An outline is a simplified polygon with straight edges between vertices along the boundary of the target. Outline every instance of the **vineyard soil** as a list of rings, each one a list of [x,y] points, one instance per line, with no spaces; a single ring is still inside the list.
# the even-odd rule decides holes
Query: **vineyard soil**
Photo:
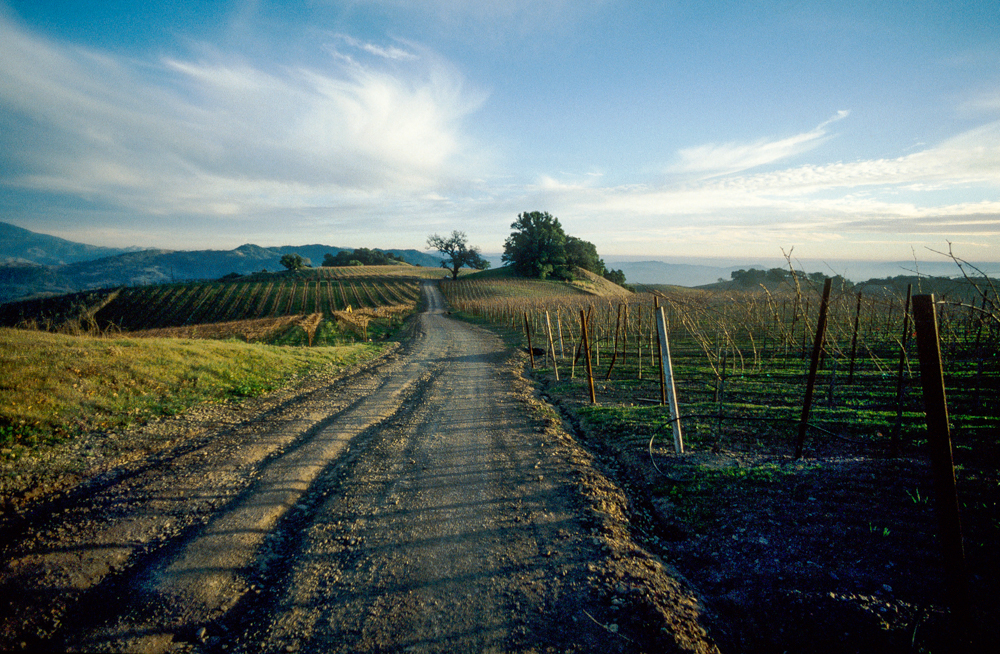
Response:
[[[583,443],[597,453],[638,506],[648,511],[657,537],[650,549],[679,570],[696,588],[702,601],[724,627],[715,634],[723,652],[826,652],[889,653],[962,651],[947,591],[929,460],[916,452],[896,459],[852,443],[823,443],[822,454],[793,459],[790,437],[784,447],[768,448],[736,442],[718,442],[675,456],[668,433],[650,444],[649,437],[598,427],[587,417],[592,414],[578,392],[572,396],[545,394],[574,423]],[[995,588],[1000,579],[995,481],[990,478],[994,465],[984,464],[985,473],[967,462],[960,476],[966,554],[974,609],[973,641],[985,652],[1000,614]]]
[[[105,471],[55,495],[6,502],[0,529],[0,649],[95,651],[324,651],[495,651],[624,652],[715,651],[697,597],[664,563],[642,546],[626,498],[521,377],[523,361],[491,333],[447,318],[437,288],[424,284],[427,310],[412,323],[413,339],[392,354],[341,379],[242,404],[241,411],[214,407],[150,427],[172,444],[142,459]]]

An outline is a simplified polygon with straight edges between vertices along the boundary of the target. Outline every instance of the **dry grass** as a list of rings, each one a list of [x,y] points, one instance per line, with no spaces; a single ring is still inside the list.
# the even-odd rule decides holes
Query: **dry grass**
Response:
[[[440,267],[425,267],[403,264],[399,265],[371,266],[323,267],[308,269],[302,274],[314,274],[322,278],[378,277],[400,278],[404,279],[409,278],[436,280],[450,277],[450,272]],[[477,272],[468,268],[464,268],[459,271],[459,277]]]
[[[368,337],[368,326],[373,320],[398,318],[407,315],[413,311],[409,305],[393,305],[374,308],[366,308],[355,310],[351,309],[333,312],[332,316],[337,323],[344,325],[367,341]]]
[[[294,325],[302,326],[308,332],[311,327],[313,335],[322,317],[322,313],[306,315],[296,315],[224,322],[160,328],[130,332],[129,337],[149,338],[216,339],[214,340],[237,339],[247,342],[268,342]]]

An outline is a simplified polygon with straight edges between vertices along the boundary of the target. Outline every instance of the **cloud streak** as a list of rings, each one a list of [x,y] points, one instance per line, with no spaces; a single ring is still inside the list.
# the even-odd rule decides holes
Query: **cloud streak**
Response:
[[[847,110],[841,110],[832,118],[822,123],[812,130],[783,139],[773,140],[764,139],[748,143],[707,144],[683,149],[678,152],[680,160],[670,171],[677,173],[706,173],[710,175],[729,174],[772,163],[809,151],[823,143],[827,138],[827,126],[846,117],[851,113]]]
[[[430,53],[417,54],[397,48],[382,48],[350,39],[350,45],[375,56],[376,64],[330,60],[329,67],[282,66],[267,71],[237,58],[214,54],[195,59],[168,56],[156,61],[135,61],[41,39],[0,18],[0,102],[11,126],[0,139],[14,161],[2,172],[2,183],[10,187],[76,196],[153,215],[177,212],[224,215],[290,205],[327,206],[366,195],[402,195],[424,192],[467,170],[469,150],[462,132],[463,121],[479,107],[485,96],[467,88],[460,74]]]
[[[414,60],[418,58],[418,54],[393,46],[387,47],[368,42],[361,41],[345,34],[336,34],[336,39],[352,47],[373,55],[389,60],[397,61],[406,60]]]
[[[824,165],[805,165],[757,174],[721,174],[686,182],[683,175],[660,185],[640,184],[606,187],[562,182],[542,176],[528,196],[540,206],[555,207],[555,212],[584,235],[600,234],[610,220],[615,226],[613,238],[622,247],[640,248],[649,240],[686,244],[683,252],[708,255],[719,246],[743,243],[750,252],[756,243],[828,242],[832,248],[838,243],[855,242],[866,234],[879,234],[891,239],[936,239],[938,243],[958,237],[984,237],[986,242],[974,244],[982,256],[995,259],[994,244],[1000,236],[1000,200],[994,200],[1000,187],[1000,121],[978,127],[928,148],[894,159],[876,159]],[[983,201],[947,201],[947,197],[966,198],[976,189]],[[825,124],[807,134],[819,135]],[[852,256],[849,245],[840,256]]]

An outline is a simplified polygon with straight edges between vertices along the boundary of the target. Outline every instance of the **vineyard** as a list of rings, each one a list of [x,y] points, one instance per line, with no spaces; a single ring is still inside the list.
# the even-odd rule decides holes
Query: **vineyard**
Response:
[[[374,273],[372,267],[329,268],[311,269],[295,273],[259,274],[205,282],[155,285],[82,293],[46,299],[17,302],[0,306],[0,325],[25,327],[72,333],[104,333],[127,332],[133,335],[226,338],[283,343],[333,343],[360,337],[365,340],[395,326],[401,318],[415,309],[420,295],[420,276],[439,272],[407,266],[380,266]]]
[[[612,412],[628,421],[628,413],[652,415],[660,411],[660,399],[654,304],[665,308],[678,395],[683,398],[686,432],[692,446],[712,447],[732,436],[739,445],[750,422],[757,441],[778,447],[784,432],[797,421],[820,304],[817,289],[788,289],[714,292],[676,287],[614,299],[552,293],[530,297],[526,291],[471,279],[442,286],[453,308],[506,329],[531,335],[538,368],[561,393],[587,395],[581,356],[581,310],[586,317],[595,383],[601,406],[625,404],[629,410]],[[884,287],[863,290],[843,289],[831,299],[820,369],[819,400],[815,406],[813,447],[819,451],[831,444],[866,449],[888,448],[892,439],[919,445],[923,417],[920,394],[912,391],[917,374],[911,320],[906,317],[907,295]],[[992,409],[998,401],[1000,324],[966,297],[943,297],[938,311],[957,441],[987,442],[1000,424]]]
[[[994,622],[1000,609],[990,589],[1000,580],[1000,415],[1000,324],[993,285],[917,279],[832,289],[816,366],[802,452],[796,453],[822,301],[820,288],[799,277],[780,287],[709,291],[662,286],[624,297],[500,295],[471,279],[441,286],[452,307],[474,321],[489,325],[531,352],[531,365],[547,396],[572,415],[600,448],[609,448],[673,525],[673,554],[737,622],[751,615],[745,602],[772,603],[788,614],[828,611],[831,620],[876,620],[878,639],[855,648],[876,651],[889,631],[895,639],[888,651],[911,651],[907,639],[921,629],[947,634],[941,549],[934,510],[928,435],[910,296],[934,291],[965,547],[977,609]],[[664,309],[685,456],[676,457],[672,418],[661,377],[654,307]],[[787,623],[768,616],[773,625],[754,623],[741,647],[827,651],[810,642],[790,642]],[[733,588],[756,585],[762,597],[735,599]],[[858,606],[859,593],[870,598],[867,608]],[[811,629],[798,625],[804,638]]]

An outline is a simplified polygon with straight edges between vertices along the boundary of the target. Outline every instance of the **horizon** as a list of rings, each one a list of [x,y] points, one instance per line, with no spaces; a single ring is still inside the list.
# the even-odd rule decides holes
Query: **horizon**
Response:
[[[0,0],[0,210],[5,220],[27,229],[97,246],[227,250],[248,243],[277,248],[296,241],[424,251],[427,235],[461,230],[485,252],[501,251],[510,225],[522,211],[549,211],[568,233],[593,243],[603,257],[778,259],[791,248],[801,260],[905,261],[934,249],[979,262],[1000,262],[1000,5],[992,1],[892,3],[715,3],[695,7],[653,2],[532,0],[466,4],[452,0],[268,1],[166,3]]]
[[[923,255],[934,258],[920,259],[915,248],[908,259],[868,259],[820,257],[816,258],[796,256],[793,248],[779,256],[716,256],[676,255],[666,256],[654,254],[600,255],[610,268],[615,264],[659,263],[720,268],[737,268],[749,266],[787,267],[788,261],[784,254],[788,255],[795,264],[817,266],[823,266],[836,274],[844,274],[835,270],[835,266],[856,265],[862,268],[895,265],[913,265],[916,269],[923,265],[940,266],[956,266],[946,252],[926,249]],[[276,249],[320,246],[346,250],[366,247],[361,245],[325,243],[313,241],[296,243],[287,242],[276,245],[247,242],[231,247],[173,248],[162,248],[154,246],[132,245],[116,248],[134,251],[162,250],[172,252],[187,252],[210,251],[226,252],[247,246]],[[1000,261],[972,261],[957,257],[965,263],[984,268],[990,274],[1000,274]],[[433,256],[439,255],[436,250],[424,248],[387,247],[375,249],[403,251],[410,250]],[[481,255],[492,263],[500,262],[503,251],[482,251]],[[77,241],[69,241],[79,245],[93,246],[97,244]],[[0,221],[22,229],[29,229],[6,221]],[[29,231],[46,236],[55,235]]]

